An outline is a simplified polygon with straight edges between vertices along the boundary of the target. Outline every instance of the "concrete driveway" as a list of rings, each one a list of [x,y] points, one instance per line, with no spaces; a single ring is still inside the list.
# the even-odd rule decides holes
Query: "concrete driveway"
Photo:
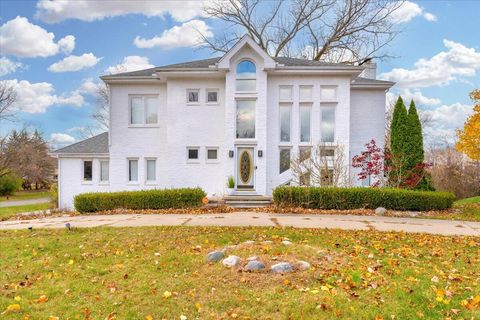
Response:
[[[0,209],[1,207],[20,206],[25,205],[36,204],[47,203],[51,201],[51,199],[47,197],[43,198],[30,199],[20,200],[9,200],[0,202]]]
[[[352,230],[403,231],[403,232],[426,233],[444,235],[457,235],[480,236],[480,222],[475,222],[444,220],[371,216],[334,215],[292,214],[278,214],[243,212],[221,214],[169,214],[161,215],[157,214],[133,215],[96,215],[55,217],[30,220],[6,221],[0,222],[0,230],[36,228],[64,228],[67,221],[73,227],[98,227],[102,226],[115,227],[160,226],[258,226],[308,228],[326,228]]]

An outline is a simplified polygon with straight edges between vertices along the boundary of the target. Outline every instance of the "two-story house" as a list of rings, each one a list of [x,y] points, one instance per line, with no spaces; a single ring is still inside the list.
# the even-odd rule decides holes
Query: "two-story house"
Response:
[[[75,194],[87,192],[133,190],[156,188],[201,187],[210,195],[225,195],[227,176],[233,176],[235,180],[235,193],[242,194],[270,195],[275,187],[290,181],[289,159],[302,148],[309,148],[320,143],[343,146],[345,165],[355,184],[359,184],[350,165],[351,157],[363,150],[365,143],[373,139],[383,146],[385,126],[385,94],[394,83],[375,79],[375,64],[370,63],[358,66],[270,56],[249,37],[245,35],[233,48],[221,57],[176,64],[100,77],[108,85],[110,93],[110,119],[108,132],[55,151],[58,158],[59,208],[72,208]]]

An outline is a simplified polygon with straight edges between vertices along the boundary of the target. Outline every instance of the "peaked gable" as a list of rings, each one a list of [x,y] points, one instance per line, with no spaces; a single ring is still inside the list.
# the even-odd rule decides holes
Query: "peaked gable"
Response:
[[[264,69],[274,69],[276,65],[275,60],[264,50],[247,34],[246,34],[218,61],[217,66],[220,69],[230,69],[230,61],[233,56],[244,47],[247,46],[254,50],[258,55],[264,59]]]

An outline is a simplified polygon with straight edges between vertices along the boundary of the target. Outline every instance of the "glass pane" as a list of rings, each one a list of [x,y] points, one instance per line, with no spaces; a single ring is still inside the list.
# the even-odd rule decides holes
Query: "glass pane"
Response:
[[[255,91],[256,89],[256,80],[254,79],[237,79],[236,82],[236,91]]]
[[[218,93],[216,91],[212,91],[207,93],[207,102],[217,102],[218,96],[217,97]]]
[[[280,141],[283,142],[289,142],[290,140],[290,133],[291,113],[291,107],[289,106],[280,106]]]
[[[84,161],[83,164],[83,177],[84,181],[92,181],[92,161]]]
[[[188,91],[188,102],[198,102],[199,100],[199,92],[197,91]]]
[[[335,114],[335,107],[333,106],[322,106],[321,109],[321,141],[324,142],[334,142],[334,136]]]
[[[157,112],[158,114],[158,109],[157,98],[149,97],[150,98],[145,98],[146,108],[146,123],[149,124],[156,124],[158,119]]]
[[[334,149],[328,148],[321,148],[320,151],[320,156],[325,157],[333,157],[335,153]]]
[[[320,181],[322,186],[329,186],[333,185],[333,170],[331,169],[321,169],[321,181]]]
[[[156,160],[147,160],[147,181],[155,181],[156,179]]]
[[[129,160],[129,181],[137,181],[138,179],[138,160]]]
[[[280,86],[279,91],[279,99],[281,100],[285,100],[289,101],[292,100],[292,86]]]
[[[241,62],[237,65],[236,74],[236,78],[239,79],[255,79],[256,77],[256,68],[254,63],[250,61],[246,60]]]
[[[322,87],[321,90],[321,99],[324,100],[336,100],[336,88],[334,87]]]
[[[311,128],[310,130],[311,122],[311,118],[310,120],[311,114],[311,107],[303,106],[305,107],[300,107],[300,141],[303,142],[310,142],[310,136]]]
[[[289,169],[290,167],[290,149],[280,149],[280,173],[282,173]]]
[[[256,100],[238,100],[237,103],[236,126],[236,138],[255,138],[255,108]]]
[[[313,87],[311,86],[300,86],[299,90],[299,94],[300,100],[312,100],[313,96]]]
[[[133,124],[143,124],[143,99],[140,97],[132,97],[131,100],[131,116],[130,123]]]
[[[188,159],[198,159],[198,149],[189,149],[188,152]]]
[[[209,149],[207,152],[207,159],[211,160],[216,159],[217,159],[217,150],[215,149]]]
[[[107,161],[101,161],[100,164],[100,180],[103,181],[108,181],[109,179],[109,162]]]
[[[302,162],[306,160],[310,159],[311,155],[311,147],[300,147],[299,150],[299,154],[300,162]]]

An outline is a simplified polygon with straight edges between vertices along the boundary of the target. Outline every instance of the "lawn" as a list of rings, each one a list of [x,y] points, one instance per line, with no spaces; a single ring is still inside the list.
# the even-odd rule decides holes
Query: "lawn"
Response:
[[[51,316],[63,319],[179,319],[182,315],[189,319],[335,319],[427,319],[460,318],[480,318],[480,237],[447,237],[418,234],[384,233],[370,231],[304,230],[268,228],[147,227],[137,228],[107,228],[18,231],[0,231],[0,284],[0,310],[19,309],[19,312],[7,312],[9,319],[47,319]],[[206,254],[212,250],[239,243],[242,244],[227,252],[245,258],[255,254],[268,265],[281,261],[307,260],[314,266],[310,270],[281,275],[266,273],[248,273],[223,267],[221,263],[209,264],[205,262]],[[280,242],[286,236],[293,244],[285,245]],[[248,240],[257,241],[252,245],[243,243]],[[274,241],[266,245],[265,240]]]
[[[427,218],[443,219],[455,220],[476,221],[480,221],[480,197],[473,197],[459,200],[455,202],[453,206],[453,210],[451,210],[447,213],[442,214],[442,213],[430,216],[427,216]]]
[[[0,207],[0,221],[5,220],[15,214],[19,213],[35,211],[42,210],[46,210],[50,208],[50,203],[40,203],[42,204],[38,204],[22,205],[18,206]]]
[[[460,205],[463,204],[476,203],[480,203],[480,196],[475,197],[467,198],[456,201],[456,204]]]
[[[46,191],[42,190],[44,191],[20,191],[16,192],[13,196],[9,196],[7,200],[7,196],[0,196],[0,202],[9,200],[26,200],[30,199],[47,198],[51,196],[50,191]]]

